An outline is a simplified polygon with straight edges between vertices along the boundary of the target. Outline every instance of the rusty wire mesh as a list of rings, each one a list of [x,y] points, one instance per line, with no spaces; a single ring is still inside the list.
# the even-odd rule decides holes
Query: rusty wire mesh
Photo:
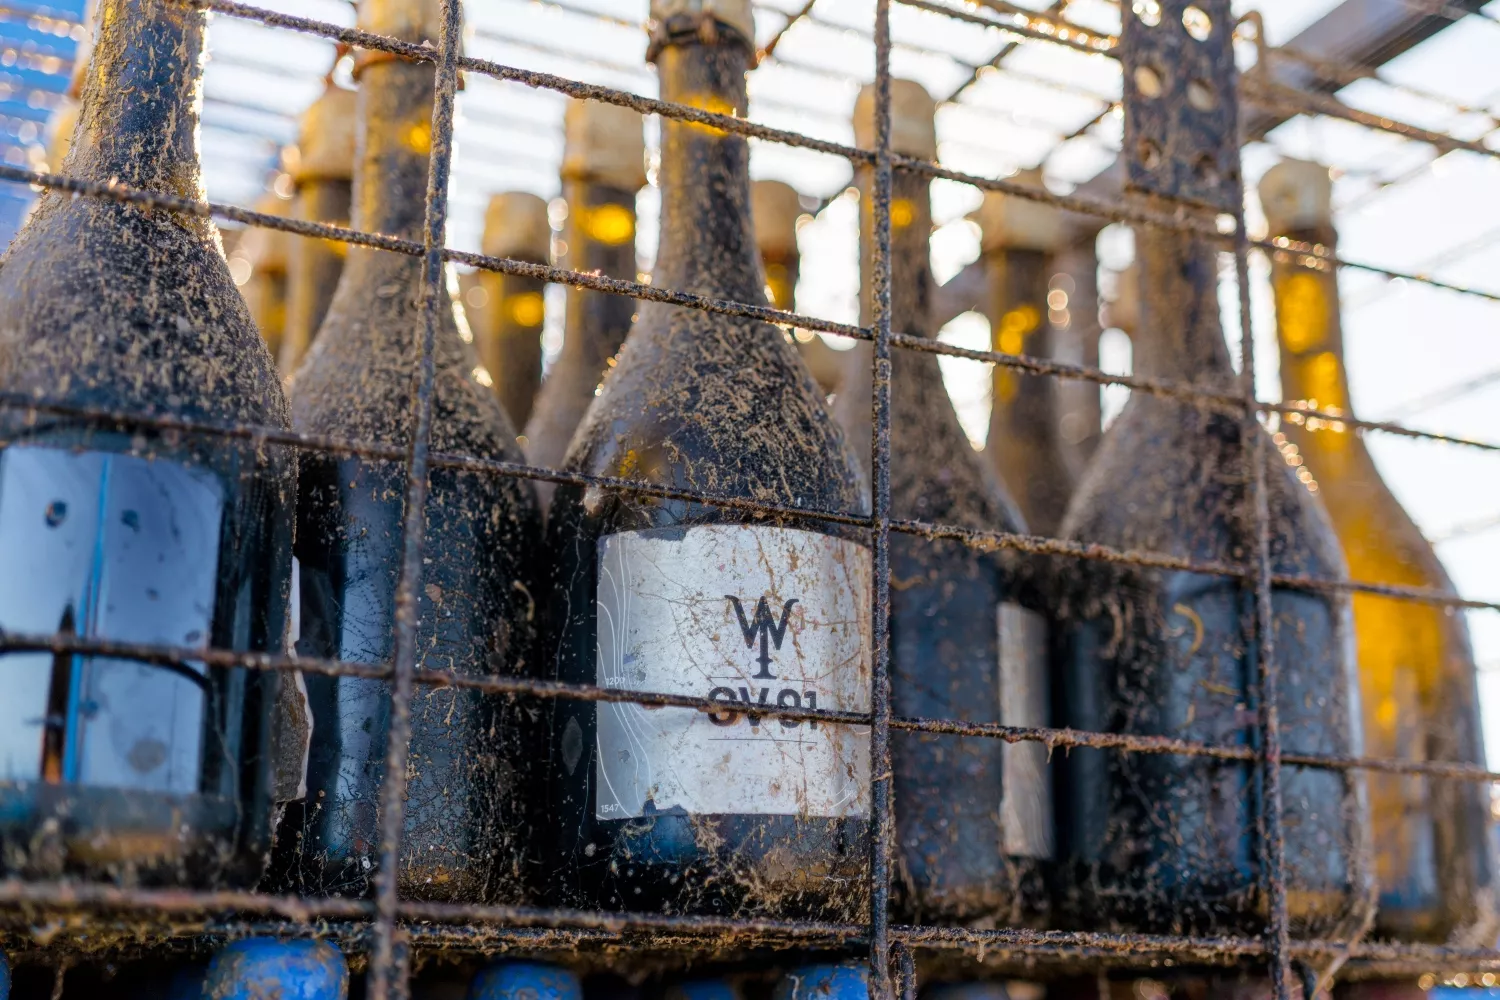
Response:
[[[1463,438],[1255,397],[1248,262],[1251,251],[1295,253],[1318,267],[1357,268],[1499,302],[1500,293],[1340,258],[1324,246],[1248,237],[1242,210],[1211,224],[1122,201],[1054,194],[1042,188],[968,173],[892,152],[890,141],[890,0],[875,0],[876,148],[846,146],[738,118],[460,54],[461,0],[442,0],[443,33],[436,49],[230,0],[164,0],[431,64],[437,83],[422,242],[1,164],[0,179],[422,258],[425,323],[413,407],[415,433],[408,449],[253,425],[208,425],[168,416],[104,412],[17,393],[0,393],[0,407],[32,415],[65,415],[102,427],[146,427],[406,463],[408,475],[394,655],[389,663],[362,663],[90,639],[73,635],[0,634],[0,650],[98,654],[171,665],[187,663],[389,680],[393,707],[380,813],[380,863],[374,899],[302,898],[243,891],[154,889],[0,880],[0,907],[77,911],[105,923],[121,914],[189,922],[196,934],[232,936],[267,932],[329,935],[370,950],[371,997],[404,996],[410,948],[448,945],[558,949],[621,939],[679,949],[726,935],[790,947],[865,949],[877,994],[915,1000],[914,951],[1003,951],[1019,957],[1148,963],[1248,961],[1269,969],[1280,1000],[1288,997],[1300,958],[1334,954],[1407,968],[1500,968],[1500,950],[1451,946],[1293,939],[1289,934],[1277,783],[1282,765],[1426,775],[1460,781],[1500,782],[1500,772],[1451,762],[1283,753],[1275,717],[1275,669],[1268,651],[1261,656],[1259,748],[1198,743],[1173,738],[892,716],[889,683],[890,533],[959,541],[968,546],[1203,573],[1243,580],[1256,594],[1254,633],[1267,650],[1272,587],[1369,593],[1457,609],[1500,610],[1500,602],[1468,599],[1441,590],[1272,573],[1261,444],[1250,450],[1258,542],[1248,561],[1200,562],[1166,554],[892,517],[890,509],[891,350],[924,351],[1042,375],[1187,400],[1237,416],[1253,429],[1270,413],[1320,418],[1359,433],[1393,434],[1496,452],[1500,442]],[[863,713],[764,706],[759,715],[870,727],[872,752],[872,909],[865,923],[614,913],[538,907],[429,903],[398,900],[395,877],[403,819],[410,700],[415,685],[447,685],[506,695],[686,707],[709,713],[723,707],[708,699],[503,676],[477,678],[416,667],[417,596],[422,580],[423,511],[430,469],[445,467],[834,522],[868,529],[875,553],[873,710]],[[436,316],[447,296],[442,268],[451,263],[874,343],[874,512],[810,509],[431,450]],[[726,301],[622,279],[450,249],[445,244],[457,84],[461,73],[477,74],[845,158],[874,169],[875,279],[871,325],[842,323],[753,303]],[[1262,771],[1263,874],[1270,905],[1264,937],[1211,937],[892,925],[888,913],[892,843],[891,730],[995,738],[1008,741],[1254,762]],[[1229,392],[1020,354],[967,349],[891,329],[890,201],[892,172],[908,171],[1049,204],[1072,213],[1210,237],[1233,252],[1240,300],[1241,389]],[[1500,155],[1484,146],[1347,109],[1331,98],[1283,89],[1273,99],[1438,145]],[[1015,35],[1118,57],[1119,40],[1069,30],[1068,21],[1016,8],[1029,23],[1000,25]],[[998,26],[991,14],[1011,6],[992,1],[983,15],[921,0],[893,0],[952,17]]]

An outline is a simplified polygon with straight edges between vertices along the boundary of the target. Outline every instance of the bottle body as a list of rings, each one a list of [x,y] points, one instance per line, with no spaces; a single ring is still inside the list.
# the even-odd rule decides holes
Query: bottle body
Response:
[[[1489,835],[1489,792],[1480,784],[1370,771],[1368,777],[1374,829],[1379,906],[1374,933],[1406,941],[1493,941],[1499,923],[1494,846]],[[1484,759],[1473,658],[1463,616],[1435,606],[1365,593],[1353,594],[1354,640],[1359,666],[1365,751],[1368,756],[1482,764]],[[1335,423],[1284,420],[1279,431],[1283,449],[1298,455],[1338,534],[1354,580],[1454,591],[1434,551],[1382,479],[1362,437]],[[1315,409],[1348,413],[1350,406],[1338,314],[1336,276],[1278,254],[1273,260],[1284,398],[1307,401]],[[1291,233],[1293,239],[1333,245],[1332,231]]]
[[[534,464],[558,469],[612,359],[619,352],[639,306],[632,298],[569,286],[563,348],[543,384],[525,431],[527,456]],[[567,252],[563,263],[571,269],[631,280],[636,274],[635,241],[636,226],[635,191],[581,178],[564,178],[564,195],[570,207],[564,234]],[[536,483],[544,506],[549,503],[555,487],[549,483]]]
[[[474,901],[516,896],[524,832],[514,718],[495,697],[470,688],[435,687],[418,681],[412,707],[408,788],[397,890],[407,898]],[[416,671],[447,671],[472,678],[522,670],[532,648],[534,540],[540,531],[529,492],[518,480],[436,463],[424,516],[425,542]],[[318,453],[304,458],[297,537],[302,603],[300,653],[370,663],[390,661],[407,483],[402,463]],[[352,250],[327,318],[292,386],[293,425],[309,433],[408,447],[411,431],[411,382],[424,330],[422,261],[358,248]],[[278,838],[277,881],[293,891],[357,895],[369,891],[379,850],[379,786],[384,774],[391,702],[389,682],[351,677],[308,678],[308,695],[314,722],[306,803],[289,809]],[[434,87],[431,71],[399,61],[366,66],[359,96],[362,134],[355,214],[359,226],[406,235],[420,229],[428,158],[405,141],[430,115]],[[432,451],[517,461],[514,433],[490,390],[479,384],[477,355],[459,336],[454,310],[445,303],[436,332]]]
[[[1050,854],[1052,818],[1044,747],[988,739],[896,731],[891,738],[896,816],[898,914],[913,922],[996,919],[1010,926],[1036,921],[1046,905],[1039,862]],[[891,535],[890,635],[893,714],[1029,727],[1047,724],[1046,625],[1042,595],[1022,561],[972,549],[957,541],[931,540],[901,533]],[[935,354],[898,349],[893,351],[891,401],[891,508],[893,516],[988,530],[1023,532],[1022,521],[1004,488],[968,442],[946,390]],[[929,332],[931,282],[928,245],[931,222],[928,184],[922,176],[899,173],[892,180],[892,325],[905,332]],[[834,414],[852,438],[871,425],[868,349],[856,349],[842,391],[835,401]],[[864,286],[871,287],[872,215],[866,208],[863,229]],[[861,176],[862,190],[868,192],[868,171]]]
[[[1259,934],[1266,918],[1257,824],[1262,792],[1254,762],[1077,748],[1060,763],[1058,903],[1074,926],[1109,925],[1146,933]],[[1260,746],[1259,647],[1253,639],[1254,590],[1237,578],[1082,560],[1060,585],[1060,613],[1068,624],[1059,646],[1056,724],[1097,731],[1166,736],[1248,749]],[[1256,550],[1242,416],[1135,392],[1096,454],[1062,527],[1066,538],[1201,560],[1245,561]],[[1283,765],[1281,775],[1287,903],[1294,935],[1347,940],[1360,936],[1372,914],[1367,803],[1362,776],[1358,772]],[[1271,601],[1282,752],[1358,755],[1357,689],[1348,648],[1349,603],[1341,593],[1274,588]],[[1140,240],[1147,308],[1173,304],[1145,318],[1138,356],[1143,371],[1222,389],[1233,379],[1217,316],[1215,253],[1199,241],[1147,232]],[[1266,441],[1271,573],[1342,579],[1346,572],[1325,516]]]
[[[8,631],[278,654],[282,648],[291,550],[288,515],[295,482],[294,459],[283,447],[258,447],[207,433],[170,433],[47,415],[29,421],[18,411],[5,418],[9,443],[0,455],[0,546],[19,567],[0,603],[0,621]],[[166,666],[86,654],[12,653],[0,659],[0,717],[5,763],[0,781],[0,872],[36,878],[71,876],[155,885],[245,885],[258,878],[269,842],[271,713],[279,683],[276,674],[188,662]],[[0,273],[0,381],[11,392],[126,415],[164,415],[204,424],[285,426],[285,404],[268,355],[236,290],[211,223],[99,200],[49,193],[7,252]],[[204,14],[123,0],[106,0],[96,55],[66,172],[193,196],[200,191],[190,108]]]
[[[567,904],[696,913],[736,912],[849,920],[867,911],[869,761],[866,729],[757,717],[755,704],[869,710],[869,550],[856,532],[808,519],[758,518],[732,509],[560,486],[548,518],[552,619],[542,664],[559,680],[690,694],[726,701],[722,714],[557,700],[551,710],[546,812],[559,840],[549,895]],[[814,508],[859,509],[856,480],[842,440],[791,344],[768,324],[643,302],[638,321],[568,453],[568,469]],[[748,221],[748,148],[743,138],[688,124],[662,122],[662,252],[655,279],[665,287],[754,302],[763,300],[763,279]],[[696,19],[673,18],[658,56],[664,98],[744,107],[748,45],[721,24],[717,44],[702,43]]]

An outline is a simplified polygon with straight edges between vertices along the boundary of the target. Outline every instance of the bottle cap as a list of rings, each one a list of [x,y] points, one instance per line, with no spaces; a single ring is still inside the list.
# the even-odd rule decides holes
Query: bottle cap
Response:
[[[489,966],[478,973],[470,985],[466,1000],[582,1000],[582,987],[576,975],[569,970],[548,964],[532,962],[499,962]]]
[[[751,208],[756,243],[762,256],[789,256],[796,253],[798,249],[796,227],[797,219],[804,213],[797,190],[782,182],[773,180],[757,180],[751,184]]]
[[[1265,173],[1257,188],[1272,237],[1291,232],[1325,227],[1332,225],[1331,180],[1327,166],[1309,161],[1288,158],[1283,160]]]
[[[288,267],[291,235],[281,230],[253,225],[244,235],[240,243],[240,251],[250,263],[254,271],[285,272]],[[273,193],[267,192],[260,197],[253,206],[254,211],[264,214],[286,217],[291,206],[290,202],[279,197]]]
[[[206,978],[202,995],[221,1000],[256,1000],[274,995],[289,1000],[346,1000],[349,975],[344,957],[337,947],[328,942],[305,940],[282,941],[264,938],[250,938],[227,945],[213,959]]]
[[[943,984],[930,987],[922,992],[925,1000],[1010,1000],[1010,994],[1003,983],[990,981],[968,982]]]
[[[629,191],[637,190],[645,185],[643,122],[640,114],[628,108],[601,102],[574,98],[566,106],[564,118],[565,146],[561,172],[564,177],[593,180]]]
[[[359,0],[356,28],[409,42],[429,42],[435,47],[439,42],[442,19],[442,0]]]
[[[650,0],[650,16],[652,21],[661,24],[673,17],[680,16],[710,17],[731,27],[753,46],[755,36],[753,15],[750,0]]]
[[[666,990],[665,1000],[741,1000],[740,991],[734,983],[727,979],[701,979],[675,983]]]
[[[982,233],[982,248],[987,251],[999,249],[1029,249],[1055,253],[1064,240],[1064,219],[1061,211],[1049,204],[991,190],[985,192],[983,202],[977,214]],[[1012,179],[1016,183],[1039,189],[1043,188],[1041,170],[1035,168],[1018,172]]]
[[[4,951],[0,951],[0,1000],[8,1000],[11,990],[11,973],[8,959]]]
[[[791,970],[777,983],[772,1000],[869,1000],[868,967],[861,962],[805,966]]]
[[[893,79],[891,83],[891,149],[894,153],[925,159],[935,159],[937,151],[934,120],[936,103],[921,84],[911,80]],[[857,145],[866,149],[873,149],[875,144],[875,89],[873,84],[861,88],[852,114]]]
[[[306,109],[300,121],[296,155],[288,157],[288,169],[297,184],[322,180],[345,181],[352,179],[356,146],[357,92],[330,85],[321,96]]]
[[[507,257],[535,262],[549,261],[552,234],[545,200],[533,194],[522,192],[505,192],[492,196],[486,210],[481,250],[486,256]]]

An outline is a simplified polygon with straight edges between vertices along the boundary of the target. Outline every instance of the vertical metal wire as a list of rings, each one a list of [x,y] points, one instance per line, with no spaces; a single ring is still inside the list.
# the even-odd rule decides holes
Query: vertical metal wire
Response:
[[[890,70],[890,0],[877,0],[875,14],[875,100],[874,104],[875,150],[872,184],[872,319],[874,338],[872,368],[872,470],[874,581],[872,604],[871,853],[871,888],[870,957],[873,997],[890,998],[888,930],[892,823],[892,772],[889,739],[890,716],[889,659],[891,309],[891,231],[890,208],[892,193]]]
[[[461,24],[461,0],[443,0],[431,127],[432,137],[425,202],[423,276],[423,327],[408,458],[401,567],[395,597],[394,659],[389,737],[380,808],[380,851],[376,882],[375,947],[369,972],[368,995],[371,1000],[403,1000],[408,995],[408,949],[397,941],[398,873],[403,830],[411,704],[413,696],[420,592],[425,534],[424,516],[429,487],[430,444],[435,380],[435,341],[446,292],[443,252],[445,243]]]
[[[905,942],[897,941],[892,946],[892,956],[896,971],[895,1000],[917,1000],[918,987],[914,957],[911,949]]]
[[[1255,606],[1252,637],[1257,654],[1260,730],[1263,754],[1260,765],[1262,789],[1259,818],[1262,875],[1269,904],[1267,949],[1275,1000],[1290,1000],[1290,936],[1285,883],[1284,837],[1282,824],[1281,755],[1271,580],[1269,503],[1266,479],[1266,436],[1260,428],[1255,388],[1255,356],[1250,304],[1248,256],[1249,248],[1243,210],[1243,183],[1236,185],[1234,219],[1234,253],[1240,315],[1241,381],[1246,403],[1244,426],[1246,460],[1249,464],[1254,542],[1252,553]]]

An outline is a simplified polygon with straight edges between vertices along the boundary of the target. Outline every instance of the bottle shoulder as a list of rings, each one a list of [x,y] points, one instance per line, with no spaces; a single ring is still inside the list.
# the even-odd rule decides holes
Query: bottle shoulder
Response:
[[[207,223],[104,200],[48,195],[0,262],[0,383],[10,389],[111,410],[170,413],[191,419],[284,427],[287,423],[286,401],[274,365]]]
[[[1065,538],[1204,561],[1246,563],[1255,551],[1249,505],[1253,497],[1241,418],[1184,402],[1136,395],[1105,435],[1074,496],[1061,529]],[[1321,505],[1301,485],[1269,439],[1263,447],[1269,519],[1271,564],[1273,573],[1347,579],[1347,569],[1335,534]]]
[[[565,462],[569,469],[796,506],[864,512],[865,506],[852,460],[843,437],[793,347],[776,327],[754,321],[648,303],[578,432]]]

